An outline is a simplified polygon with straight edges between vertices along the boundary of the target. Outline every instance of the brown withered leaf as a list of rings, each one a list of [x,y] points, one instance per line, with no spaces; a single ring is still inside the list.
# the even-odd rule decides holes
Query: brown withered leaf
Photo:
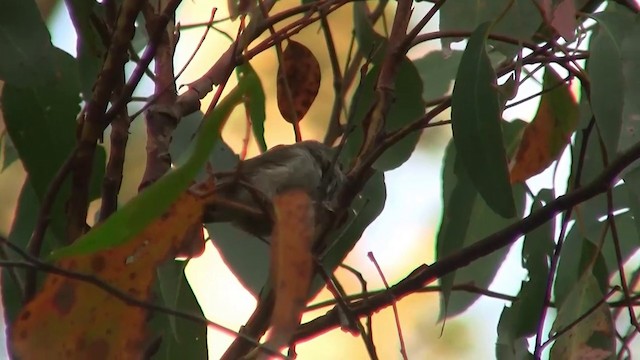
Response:
[[[569,83],[563,83],[564,79],[557,74],[552,68],[546,67],[543,84],[544,89],[553,89],[542,95],[537,113],[531,122],[525,129],[516,154],[510,163],[510,177],[511,183],[523,182],[533,176],[543,171],[561,156],[570,139],[578,123],[578,106],[571,92]]]
[[[147,332],[148,310],[129,305],[95,285],[61,276],[50,274],[46,278],[42,289],[31,302],[24,307],[9,331],[11,354],[17,358],[28,359],[142,359],[150,338]],[[186,241],[194,236],[186,236],[196,226],[201,226],[203,206],[212,192],[212,184],[203,184],[194,191],[186,191],[164,215],[157,219],[139,235],[130,241],[119,246],[87,255],[71,256],[56,262],[58,267],[80,273],[91,274],[139,301],[151,301],[151,289],[156,276],[156,269],[162,262],[174,256],[177,250],[184,247]]]
[[[321,75],[320,66],[317,60],[311,51],[306,47],[300,43],[290,40],[286,48],[283,52],[283,58],[278,70],[277,83],[277,100],[279,109],[284,119],[293,124],[299,122],[309,110],[318,93],[321,80]]]
[[[286,346],[300,323],[302,315],[306,305],[310,283],[312,278],[313,260],[311,251],[315,230],[315,217],[313,203],[308,194],[304,190],[294,189],[276,196],[273,200],[273,204],[275,212],[275,224],[271,244],[271,268],[270,273],[272,286],[275,290],[275,302],[273,314],[271,320],[271,332],[267,341],[266,346],[277,351]],[[258,358],[268,358],[267,354],[261,354]]]

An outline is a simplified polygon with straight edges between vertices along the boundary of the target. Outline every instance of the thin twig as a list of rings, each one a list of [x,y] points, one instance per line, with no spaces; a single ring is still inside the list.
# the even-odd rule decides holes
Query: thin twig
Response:
[[[391,304],[394,314],[395,321],[399,339],[400,345],[400,352],[404,360],[408,360],[408,357],[404,340],[402,332],[401,324],[399,319],[399,315],[397,307],[397,299],[392,295],[394,294],[388,293],[392,300]],[[379,265],[372,252],[368,252],[367,255],[374,265],[387,291],[389,290],[389,285]]]

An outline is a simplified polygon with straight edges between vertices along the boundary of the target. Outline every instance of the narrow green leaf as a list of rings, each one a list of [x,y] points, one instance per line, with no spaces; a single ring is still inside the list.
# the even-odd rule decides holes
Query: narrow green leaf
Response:
[[[350,211],[350,217],[347,221],[346,227],[338,229],[327,238],[336,239],[320,258],[324,266],[328,271],[333,272],[338,267],[360,239],[364,231],[380,214],[384,208],[387,197],[384,173],[376,170],[373,175],[368,180],[360,194],[353,202]],[[318,275],[312,284],[310,294],[314,295],[323,288],[326,282]]]
[[[640,169],[636,168],[628,172],[623,175],[625,186],[619,186],[615,188],[623,188],[627,191],[628,206],[629,210],[633,216],[634,222],[636,226],[636,230],[640,235]]]
[[[207,345],[207,329],[206,325],[183,319],[167,314],[155,313],[150,323],[150,328],[154,335],[161,337],[160,347],[153,359],[206,359],[208,354]],[[163,303],[167,307],[204,317],[201,309],[184,273],[185,262],[174,260],[163,264],[158,270],[158,280],[156,284]]]
[[[531,303],[536,302],[540,304],[539,309],[543,303],[540,300],[544,294],[544,287],[545,283],[540,284],[531,280],[522,282],[521,288],[517,296],[518,300],[509,307],[505,306],[501,314],[497,328],[498,336],[496,344],[496,358],[499,360],[510,360],[533,359],[533,355],[529,353],[528,348],[527,336],[523,336],[522,329],[529,326],[530,324],[540,312],[536,310],[532,312],[522,301],[529,298]]]
[[[59,49],[54,48],[55,69],[58,76],[55,80],[41,86],[27,87],[20,87],[7,83],[3,89],[1,101],[7,132],[28,174],[30,183],[39,199],[43,199],[50,183],[75,146],[76,117],[80,109],[80,91],[77,62],[73,57]],[[65,239],[65,205],[71,190],[68,180],[58,193],[52,212],[51,228],[60,240]],[[99,183],[103,178],[106,155],[104,148],[100,145],[96,151],[90,188],[90,198],[94,200],[99,193]]]
[[[413,61],[421,77],[423,84],[423,99],[426,101],[437,99],[449,93],[457,72],[458,68],[463,52],[461,51],[451,51],[447,53],[441,50],[436,50],[428,53],[424,56]]]
[[[453,136],[462,164],[479,193],[493,210],[505,218],[512,218],[515,214],[514,200],[510,189],[505,150],[503,145],[500,124],[500,113],[496,83],[496,76],[485,50],[487,35],[492,23],[483,23],[472,35],[462,57],[453,91],[451,111]]]
[[[602,304],[593,312],[580,322],[574,325],[557,339],[551,349],[551,359],[576,359],[589,358],[597,354],[597,358],[608,358],[615,354],[616,344],[615,331],[610,312],[606,304]],[[560,306],[557,317],[551,330],[555,332],[565,329],[588,311],[599,301],[603,299],[604,295],[600,289],[594,277],[590,272],[585,272],[574,285],[568,297]]]
[[[436,259],[442,259],[512,223],[518,218],[506,219],[493,212],[478,194],[461,163],[461,159],[456,154],[455,146],[452,141],[446,149],[442,179],[443,187],[443,216],[437,237],[436,250]],[[457,315],[464,311],[478,299],[479,295],[456,292],[450,291],[454,285],[471,283],[483,288],[488,288],[508,252],[508,248],[504,248],[476,261],[465,267],[443,277],[439,282],[442,287],[441,308],[440,319]],[[525,193],[521,186],[514,186],[518,217],[522,216],[525,202]],[[505,123],[505,127],[510,128],[504,133],[515,134],[519,132],[515,129],[510,129],[523,126],[521,122]]]
[[[611,159],[617,152],[622,123],[622,112],[624,101],[624,79],[622,61],[622,43],[633,24],[634,15],[612,4],[605,11],[592,16],[599,24],[591,41],[590,54],[586,67],[591,81],[591,107],[597,123],[604,144]]]
[[[103,57],[106,51],[105,46],[98,32],[93,25],[91,18],[99,18],[99,11],[102,4],[94,1],[78,0],[72,0],[65,3],[70,13],[77,37],[77,54],[79,69],[81,87],[84,101],[89,101],[92,95],[93,87],[96,77],[101,69]]]
[[[39,197],[42,198],[54,175],[69,155],[75,144],[76,117],[80,109],[80,93],[77,63],[75,59],[63,51],[56,49],[55,54],[56,71],[59,75],[55,82],[43,86],[27,88],[18,87],[8,84],[4,87],[2,97],[2,106],[7,130],[24,166]]]
[[[391,132],[417,120],[424,115],[424,103],[422,99],[422,82],[419,74],[412,62],[405,58],[400,65],[395,85],[395,101],[392,105],[386,118],[385,130]],[[353,97],[349,112],[352,125],[357,127],[348,138],[343,153],[346,163],[356,155],[361,147],[363,136],[361,125],[375,99],[374,89],[381,66],[375,66],[367,75],[358,88]],[[419,139],[420,132],[414,132],[388,149],[373,165],[376,170],[387,171],[398,167],[408,160],[415,148]]]
[[[35,227],[40,206],[40,202],[28,178],[23,184],[15,211],[15,216],[8,237],[8,241],[22,249],[26,250],[28,242]],[[12,321],[22,308],[23,304],[22,298],[24,282],[24,272],[16,268],[15,269],[3,267],[1,270],[2,276],[0,276],[2,295],[2,304],[4,309],[5,317],[8,323]],[[47,232],[43,246],[45,252],[50,250],[54,244],[59,243],[51,232]],[[21,256],[6,246],[2,246],[2,250],[6,255],[7,260],[11,260],[20,261],[24,260]],[[11,272],[15,273],[15,278],[8,274]]]
[[[41,86],[57,77],[54,65],[55,52],[51,42],[50,35],[34,1],[30,0],[2,0],[0,4],[0,55],[0,78],[9,84],[22,87]]]
[[[622,72],[624,80],[624,105],[622,111],[622,124],[620,136],[620,142],[618,146],[618,152],[623,152],[640,141],[640,127],[639,123],[640,115],[640,104],[638,100],[640,97],[640,19],[636,17],[634,24],[629,30],[628,34],[622,42]]]
[[[504,307],[498,326],[498,337],[496,347],[496,355],[498,359],[528,359],[533,357],[528,351],[527,338],[535,334],[542,311],[543,304],[541,300],[545,295],[547,284],[550,260],[554,249],[554,221],[549,221],[525,236],[522,253],[523,266],[528,272],[528,281],[523,281],[516,300],[511,307]],[[537,195],[532,204],[531,213],[536,211],[554,198],[550,189],[543,189]]]
[[[257,298],[269,275],[269,246],[262,240],[250,234],[235,227],[229,223],[207,223],[205,226],[211,238],[212,243],[220,253],[222,258],[245,288]],[[239,158],[223,141],[211,153],[210,161],[215,167],[215,171],[231,171],[237,166]]]
[[[492,31],[494,33],[525,41],[529,40],[543,22],[536,5],[529,0],[459,0],[445,2],[440,11],[440,31],[471,31],[486,21],[498,21]],[[491,45],[509,58],[513,57],[520,48],[516,46],[496,41],[490,41]],[[448,49],[451,43],[461,39],[443,38],[442,43],[443,47]],[[507,12],[501,17],[502,13],[508,8]]]
[[[605,222],[595,222],[588,226],[582,225],[572,227],[564,241],[562,252],[560,257],[554,289],[554,298],[558,301],[562,301],[568,296],[570,291],[585,271],[590,270],[598,280],[608,284],[608,277],[618,272],[617,259],[614,244],[610,231],[604,232],[609,229]],[[638,232],[631,212],[625,212],[615,216],[616,225],[623,261],[627,261],[640,247]],[[602,260],[593,260],[594,255],[588,258],[593,252],[589,248],[595,248],[597,254]],[[602,249],[598,249],[601,242],[603,242]],[[575,254],[583,254],[582,258]]]
[[[378,64],[383,58],[387,40],[375,31],[374,25],[369,17],[367,2],[363,1],[355,1],[353,5],[354,27],[355,37],[358,44],[358,49],[360,53],[365,59],[369,59],[374,64]],[[389,0],[381,0],[386,3]]]
[[[13,164],[17,160],[20,158],[15,147],[8,134],[5,132],[0,135],[0,173]]]
[[[267,145],[264,136],[264,122],[266,117],[265,102],[265,96],[262,84],[260,79],[255,71],[248,62],[247,63],[236,68],[239,82],[247,82],[243,86],[246,90],[245,106],[247,106],[251,120],[252,129],[259,148],[261,152],[267,151]]]
[[[75,255],[91,253],[122,244],[138,234],[154,219],[160,216],[178,197],[191,183],[206,161],[219,138],[224,121],[242,100],[242,96],[245,90],[237,86],[233,91],[229,93],[203,121],[202,127],[197,137],[187,161],[146,189],[122,208],[110,217],[100,227],[95,227],[73,244],[69,246],[54,252],[51,256],[52,259]]]

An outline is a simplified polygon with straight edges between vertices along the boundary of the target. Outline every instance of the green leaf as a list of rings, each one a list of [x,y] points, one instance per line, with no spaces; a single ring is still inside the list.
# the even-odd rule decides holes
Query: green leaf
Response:
[[[455,145],[452,141],[446,149],[443,172],[443,216],[437,237],[436,250],[436,259],[442,259],[511,224],[518,218],[506,219],[492,211],[477,193],[463,167],[459,165],[460,160],[456,155]],[[504,248],[474,262],[467,266],[443,277],[440,282],[442,290],[440,319],[454,316],[464,311],[478,299],[479,295],[450,291],[454,285],[472,283],[482,288],[488,288],[508,252],[508,248]],[[514,186],[518,217],[522,216],[525,202],[525,193],[521,186]],[[505,123],[505,126],[521,126],[520,123]],[[511,134],[518,131],[508,130]]]
[[[546,292],[550,260],[554,250],[554,221],[549,221],[525,236],[522,253],[523,266],[528,272],[528,281],[523,281],[516,300],[511,307],[504,307],[498,326],[498,337],[496,347],[496,354],[499,359],[533,359],[532,355],[528,352],[527,339],[535,334],[542,311],[543,306],[542,299]],[[553,193],[548,189],[542,189],[537,195],[532,204],[531,213],[536,211],[554,198]]]
[[[207,223],[205,226],[215,247],[220,253],[223,260],[245,288],[257,298],[269,275],[269,246],[262,240],[227,223]],[[214,150],[211,155],[210,161],[214,166],[216,171],[231,171],[237,166],[239,159],[227,145],[221,142]]]
[[[40,206],[40,202],[28,178],[24,183],[20,193],[14,219],[7,239],[11,243],[25,250],[37,221],[38,214]],[[24,273],[21,269],[1,268],[2,275],[0,276],[2,295],[2,303],[7,323],[11,322],[18,314],[22,308],[23,304],[22,300],[23,288],[25,282]],[[20,255],[3,245],[2,249],[8,260],[21,261],[25,260]],[[51,232],[47,232],[43,244],[43,251],[47,251],[51,249],[52,244],[58,243]],[[8,274],[12,271],[16,276],[15,278]],[[4,180],[0,176],[0,180]]]
[[[513,195],[510,189],[505,150],[503,145],[500,124],[500,113],[496,83],[496,76],[485,50],[485,43],[491,23],[483,23],[472,35],[462,57],[453,91],[451,109],[453,137],[461,162],[480,195],[493,210],[505,218],[512,218],[515,214]]]
[[[245,105],[248,109],[251,120],[252,129],[259,148],[261,152],[267,151],[267,145],[264,136],[264,122],[266,117],[265,112],[265,96],[262,84],[257,74],[250,64],[246,63],[236,68],[239,82],[247,82],[244,86],[246,90]]]
[[[544,286],[546,282],[541,284],[533,280],[522,282],[521,288],[517,296],[518,300],[513,303],[511,307],[505,306],[500,317],[497,330],[498,334],[496,345],[496,357],[498,360],[517,359],[533,359],[533,355],[529,353],[528,346],[527,337],[535,333],[531,333],[527,332],[523,335],[523,329],[528,329],[532,323],[536,322],[543,304],[541,300],[544,295]],[[524,301],[538,305],[533,309],[528,308]]]
[[[72,0],[65,3],[70,13],[74,26],[77,37],[77,54],[83,100],[88,101],[91,99],[93,88],[96,78],[102,67],[103,59],[106,49],[98,32],[92,24],[92,18],[100,18],[98,13],[102,5],[95,1],[77,0]]]
[[[328,237],[336,240],[327,249],[321,257],[321,261],[326,269],[332,272],[338,267],[360,239],[365,230],[380,214],[384,208],[386,200],[386,189],[384,173],[376,170],[373,175],[368,180],[360,194],[352,203],[350,211],[350,217],[347,221],[346,227],[338,229]],[[310,294],[316,294],[325,284],[324,280],[318,275],[312,284]]]
[[[153,359],[206,359],[208,354],[207,345],[207,329],[206,325],[162,313],[155,313],[149,326],[155,336],[160,336],[160,347]],[[158,270],[157,290],[161,296],[162,302],[164,306],[204,317],[202,310],[188,282],[184,273],[185,262],[174,260],[163,264]]]
[[[26,88],[8,84],[4,87],[1,100],[7,132],[28,174],[32,186],[39,199],[43,199],[50,183],[75,146],[76,117],[80,109],[80,90],[76,60],[68,54],[56,48],[54,53],[56,73],[60,76],[45,85]],[[68,179],[57,195],[52,211],[52,229],[60,240],[66,239],[65,203],[71,191]],[[90,189],[90,199],[94,199],[98,196],[106,159],[104,148],[100,146],[96,151]]]
[[[0,174],[5,170],[17,160],[20,158],[15,147],[8,134],[5,132],[0,135]]]
[[[34,1],[30,0],[2,0],[0,4],[0,55],[0,79],[11,85],[24,87],[41,86],[56,78],[60,79],[61,74],[56,74],[55,61],[55,52],[50,39],[50,35]]]
[[[423,99],[426,101],[437,99],[449,93],[457,72],[463,51],[453,51],[447,52],[440,50],[436,50],[428,53],[424,56],[418,59],[414,60],[414,64],[419,73],[423,83]]]
[[[395,85],[395,101],[392,105],[386,118],[385,130],[391,132],[417,120],[424,115],[424,103],[421,96],[422,92],[422,83],[420,76],[415,67],[406,57],[400,65]],[[348,138],[343,153],[346,163],[356,155],[361,147],[363,136],[361,125],[374,101],[375,97],[374,89],[381,66],[375,66],[367,75],[358,88],[352,100],[349,112],[351,120],[350,124],[360,127],[355,129]],[[402,165],[411,156],[419,140],[420,132],[414,132],[388,149],[373,165],[376,170],[387,171]]]
[[[604,278],[604,282],[608,284],[608,277],[612,275],[618,271],[616,254],[611,232],[604,233],[608,228],[605,222],[596,222],[589,226],[581,225],[574,225],[564,241],[562,252],[560,257],[554,289],[554,296],[557,301],[562,301],[567,297],[569,292],[585,271],[594,269],[593,273],[599,280]],[[616,225],[623,261],[628,260],[640,247],[638,232],[631,212],[625,212],[615,216]],[[600,242],[603,242],[602,249],[596,251],[597,255],[602,257],[601,261],[596,261],[587,257],[594,252],[590,248],[599,249]],[[583,254],[582,259],[575,254]],[[599,264],[597,266],[591,263]]]
[[[636,228],[637,233],[640,234],[640,169],[636,168],[628,172],[623,175],[624,183],[625,186],[617,186],[616,188],[623,188],[627,191],[628,206],[626,203],[622,206],[628,207],[633,217]]]
[[[263,287],[266,284],[269,277],[269,245],[262,240],[235,227],[229,223],[208,223],[205,226],[211,237],[212,242],[219,251],[224,262],[231,270],[246,290],[248,290],[254,297],[258,298]]]
[[[629,33],[622,42],[622,72],[624,80],[624,105],[622,111],[622,124],[618,152],[623,152],[640,141],[640,127],[638,123],[640,111],[640,103],[637,102],[640,97],[640,20],[637,16],[634,25],[629,29]]]
[[[634,15],[612,3],[605,11],[592,16],[598,23],[595,34],[592,38],[590,48],[591,53],[586,65],[591,81],[591,107],[608,154],[611,160],[618,150],[618,145],[622,123],[622,115],[624,100],[624,80],[622,60],[622,44],[623,40],[633,25]]]
[[[384,56],[384,50],[386,46],[387,39],[376,32],[374,28],[374,25],[369,17],[369,12],[367,2],[363,1],[357,1],[353,3],[354,28],[355,36],[358,45],[358,49],[360,53],[365,59],[369,59],[374,64],[378,64]],[[389,0],[382,0],[383,2],[387,2]]]
[[[56,48],[55,56],[56,72],[60,75],[55,82],[40,87],[22,88],[8,84],[3,88],[2,101],[3,112],[7,130],[16,148],[38,196],[42,198],[53,177],[69,155],[75,144],[76,116],[80,110],[79,83],[76,59]]]
[[[492,29],[492,33],[498,34],[524,41],[530,40],[533,35],[542,22],[539,12],[535,4],[528,0],[460,0],[445,2],[440,11],[440,31],[474,31],[480,24],[490,21],[499,21]],[[509,58],[513,57],[519,49],[517,46],[511,45],[496,41],[491,41],[490,44]],[[442,38],[443,48],[448,49],[451,43],[460,39]],[[507,6],[511,6],[506,13],[502,15]]]
[[[595,354],[598,354],[597,358],[608,358],[615,354],[616,344],[614,327],[610,312],[606,304],[602,304],[593,312],[580,322],[574,325],[557,339],[551,349],[551,359],[576,359],[589,358]],[[588,311],[599,301],[603,299],[604,295],[600,289],[596,280],[590,272],[586,272],[578,279],[567,298],[560,306],[557,317],[551,330],[555,332],[565,329]]]
[[[220,135],[222,125],[232,111],[241,101],[245,89],[237,86],[222,100],[218,104],[212,112],[203,119],[203,123],[190,154],[185,163],[179,166],[142,192],[104,222],[101,226],[92,228],[89,232],[73,244],[69,246],[54,252],[51,256],[52,259],[95,252],[122,244],[143,231],[145,227],[164,212],[192,182],[207,160]]]

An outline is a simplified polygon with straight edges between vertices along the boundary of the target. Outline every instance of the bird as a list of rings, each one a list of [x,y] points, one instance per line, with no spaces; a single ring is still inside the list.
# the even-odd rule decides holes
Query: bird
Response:
[[[204,222],[230,222],[235,226],[252,234],[263,238],[270,235],[273,225],[271,201],[278,193],[293,189],[302,189],[310,196],[320,214],[333,210],[337,195],[346,181],[346,176],[337,160],[336,149],[315,140],[308,140],[289,145],[278,145],[258,156],[239,162],[234,171],[215,173],[215,201],[205,209]]]

